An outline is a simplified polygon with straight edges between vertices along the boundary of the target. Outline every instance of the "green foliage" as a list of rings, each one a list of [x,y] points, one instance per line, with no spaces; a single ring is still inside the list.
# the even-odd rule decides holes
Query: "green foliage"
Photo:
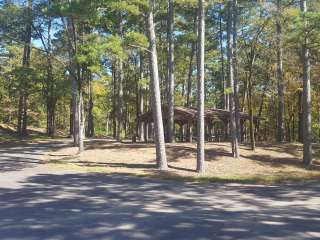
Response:
[[[125,45],[130,47],[131,46],[135,46],[139,48],[139,47],[144,48],[148,47],[149,44],[148,41],[147,37],[145,35],[138,32],[130,31],[131,32],[127,32],[124,38],[124,43]]]

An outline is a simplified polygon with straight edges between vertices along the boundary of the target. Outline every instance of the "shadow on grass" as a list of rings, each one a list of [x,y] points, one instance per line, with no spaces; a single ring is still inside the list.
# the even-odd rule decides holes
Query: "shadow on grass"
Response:
[[[12,141],[5,143],[1,143],[0,148],[0,172],[17,171],[22,170],[26,168],[35,167],[39,164],[44,164],[44,157],[47,151],[58,150],[67,146],[69,144],[59,141],[52,141],[52,140],[48,142],[30,142],[20,141],[14,142],[16,141]]]

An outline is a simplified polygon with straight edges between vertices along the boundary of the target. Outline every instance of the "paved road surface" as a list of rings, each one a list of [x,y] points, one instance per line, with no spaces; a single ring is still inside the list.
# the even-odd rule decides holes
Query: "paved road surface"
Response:
[[[44,151],[51,147],[60,147],[62,143],[55,143],[50,146],[46,144],[31,144],[23,147],[11,145],[7,146],[0,146],[0,240],[7,240],[70,240],[97,239],[101,240],[112,239],[156,239],[173,240],[242,239],[251,240],[268,239],[283,240],[320,239],[320,183],[314,183],[277,186],[253,186],[234,184],[206,184],[184,183],[170,181],[152,180],[117,175],[109,176],[94,174],[59,172],[48,169],[45,165],[39,163]]]

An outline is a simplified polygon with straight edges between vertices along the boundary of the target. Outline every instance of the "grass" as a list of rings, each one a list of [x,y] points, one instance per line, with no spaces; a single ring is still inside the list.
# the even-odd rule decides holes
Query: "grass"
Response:
[[[28,142],[30,143],[43,140],[50,140],[52,139],[43,132],[38,131],[40,130],[28,129],[28,135],[23,137],[20,137],[17,135],[15,126],[11,125],[5,124],[0,123],[0,143],[24,142]],[[54,139],[59,139],[62,137],[58,136]]]
[[[120,175],[138,177],[156,179],[176,181],[186,182],[207,183],[229,183],[252,184],[262,184],[266,185],[281,184],[295,182],[303,182],[316,180],[320,180],[320,172],[305,174],[295,174],[289,175],[286,173],[282,174],[270,175],[259,175],[255,174],[247,175],[236,175],[214,176],[203,176],[199,174],[194,176],[184,176],[168,171],[164,171],[155,170],[148,172],[143,173],[133,172],[117,172],[112,169],[107,167],[87,166],[81,166],[77,164],[73,163],[66,163],[60,160],[51,160],[47,163],[56,169],[73,171],[80,172],[96,173],[112,175]]]

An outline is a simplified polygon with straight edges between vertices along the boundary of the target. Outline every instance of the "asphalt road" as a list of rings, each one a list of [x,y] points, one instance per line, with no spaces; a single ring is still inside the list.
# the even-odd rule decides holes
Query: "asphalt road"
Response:
[[[310,183],[273,186],[255,186],[236,184],[199,184],[129,177],[121,175],[115,175],[109,176],[98,174],[64,172],[50,169],[41,163],[43,152],[52,147],[62,147],[60,142],[50,144],[8,145],[0,145],[0,240],[7,240],[39,240],[126,239],[202,240],[213,239],[244,239],[249,240],[268,239],[283,240],[320,239],[320,184],[316,182]]]

